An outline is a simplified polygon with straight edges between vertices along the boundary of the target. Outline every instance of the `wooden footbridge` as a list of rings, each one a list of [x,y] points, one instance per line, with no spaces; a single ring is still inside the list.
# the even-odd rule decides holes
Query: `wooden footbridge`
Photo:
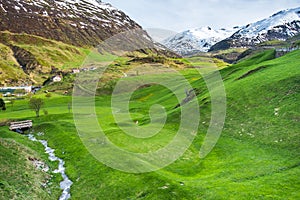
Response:
[[[11,122],[10,125],[9,129],[12,131],[22,133],[26,130],[30,130],[28,129],[32,128],[33,122],[32,124],[32,120],[27,120],[25,121]]]

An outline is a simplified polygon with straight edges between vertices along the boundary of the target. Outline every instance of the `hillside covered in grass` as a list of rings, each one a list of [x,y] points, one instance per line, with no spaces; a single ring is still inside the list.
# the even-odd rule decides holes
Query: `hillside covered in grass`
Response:
[[[90,68],[96,65],[110,65],[111,71],[118,72],[119,78],[128,68],[128,62],[140,64],[144,64],[148,62],[152,63],[169,64],[171,67],[176,68],[180,67],[185,63],[175,61],[167,56],[170,52],[160,52],[156,50],[137,51],[129,53],[115,51],[110,53],[105,51],[96,50],[91,46],[77,47],[61,42],[23,33],[13,33],[6,31],[0,31],[0,49],[1,55],[0,66],[0,86],[40,85],[42,85],[52,77],[58,75],[66,77],[65,83],[66,82],[70,83],[70,79],[72,80],[73,69],[81,69],[86,67]],[[83,66],[87,58],[94,61],[87,66]],[[69,89],[69,87],[65,87],[64,90]]]
[[[200,107],[201,119],[196,137],[186,152],[174,163],[158,171],[144,174],[133,174],[121,172],[108,167],[96,160],[88,151],[78,136],[72,113],[69,113],[68,104],[72,101],[71,97],[54,94],[49,98],[45,98],[44,93],[37,96],[43,98],[48,115],[43,115],[39,118],[35,118],[35,113],[28,109],[28,100],[16,101],[13,108],[8,104],[6,112],[0,112],[0,119],[32,119],[34,123],[34,134],[40,139],[47,139],[50,147],[56,149],[56,154],[66,162],[67,174],[74,183],[71,189],[72,199],[83,199],[87,197],[91,199],[300,199],[300,192],[300,158],[299,152],[300,136],[299,118],[300,80],[300,51],[294,51],[280,58],[276,58],[273,49],[257,54],[234,65],[228,66],[220,71],[225,86],[227,98],[227,114],[224,128],[222,134],[215,147],[207,157],[200,159],[199,152],[211,119],[211,98],[204,81],[196,69],[188,68],[179,70],[199,93],[194,101],[198,101]],[[149,122],[149,108],[153,105],[158,104],[163,105],[166,110],[168,118],[164,128],[156,135],[146,139],[139,139],[125,134],[115,122],[112,112],[111,103],[111,95],[104,94],[96,97],[95,102],[96,116],[107,137],[115,144],[121,148],[134,152],[143,152],[154,151],[166,145],[175,135],[180,123],[180,108],[175,107],[182,99],[177,100],[168,88],[157,85],[150,85],[135,91],[130,101],[130,112],[132,119],[124,118],[123,124],[139,121],[141,126],[147,126]],[[22,145],[29,146],[34,149],[46,160],[40,145],[27,142],[25,138],[8,131],[7,126],[0,127],[0,140],[16,140]],[[6,174],[2,172],[0,190],[6,199],[17,194],[10,186],[16,184]],[[155,81],[172,77],[172,73],[150,74],[129,77],[131,81],[135,81],[144,76]],[[189,60],[191,66],[201,66],[206,60],[197,58]],[[14,164],[18,166],[26,165],[22,154]],[[174,85],[180,92],[184,93],[181,83],[174,81]],[[47,188],[40,191],[31,191],[26,194],[34,198],[36,192],[46,192]],[[6,154],[13,154],[15,148],[8,148]],[[24,172],[12,171],[14,177]],[[88,107],[88,102],[81,105],[83,110]],[[2,141],[1,148],[5,150],[6,146]],[[38,136],[37,132],[43,132],[44,136]],[[27,184],[20,182],[21,187]],[[5,161],[5,156],[0,158]]]
[[[0,33],[1,53],[2,58],[0,62],[1,66],[0,70],[4,76],[0,77],[1,85],[13,85],[30,84],[30,82],[38,85],[43,83],[51,74],[53,67],[61,71],[69,71],[73,68],[79,68],[87,55],[90,53],[90,50],[73,46],[36,36],[24,34],[16,34],[5,31]]]

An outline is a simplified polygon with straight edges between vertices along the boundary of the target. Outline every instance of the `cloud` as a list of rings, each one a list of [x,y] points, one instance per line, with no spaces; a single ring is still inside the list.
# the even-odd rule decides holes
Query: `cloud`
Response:
[[[131,18],[135,20],[145,28],[157,28],[173,30],[179,32],[191,28],[206,26],[211,26],[215,28],[228,27],[232,27],[238,25],[245,25],[249,23],[258,21],[271,15],[278,11],[289,8],[298,7],[300,4],[300,0],[283,0],[279,1],[269,0],[251,0],[253,1],[245,0],[189,0],[185,1],[179,0],[125,0],[105,0],[120,9],[126,12]]]

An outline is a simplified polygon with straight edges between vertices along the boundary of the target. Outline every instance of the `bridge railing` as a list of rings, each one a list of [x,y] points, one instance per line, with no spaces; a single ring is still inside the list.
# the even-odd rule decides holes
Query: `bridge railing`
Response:
[[[12,131],[19,129],[21,130],[24,129],[32,128],[33,125],[32,120],[25,120],[27,121],[12,122],[11,121],[9,129]]]

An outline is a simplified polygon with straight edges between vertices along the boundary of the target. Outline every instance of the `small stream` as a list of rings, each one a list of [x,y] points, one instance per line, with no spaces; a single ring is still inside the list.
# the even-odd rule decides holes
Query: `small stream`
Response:
[[[49,155],[49,160],[52,161],[59,161],[59,164],[58,169],[54,170],[53,173],[60,173],[62,176],[63,180],[60,184],[60,187],[63,191],[62,195],[60,196],[59,200],[67,200],[71,197],[70,190],[71,187],[73,183],[68,177],[65,172],[65,166],[64,168],[65,163],[63,160],[55,156],[55,150],[51,148],[48,146],[48,142],[44,140],[38,140],[31,134],[30,134],[26,136],[32,141],[37,141],[41,143],[45,148],[45,152]]]

